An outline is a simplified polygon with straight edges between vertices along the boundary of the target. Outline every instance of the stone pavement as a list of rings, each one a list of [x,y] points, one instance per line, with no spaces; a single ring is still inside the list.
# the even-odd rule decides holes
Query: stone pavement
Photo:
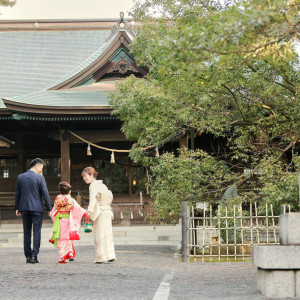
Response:
[[[93,258],[94,250],[93,246],[76,246],[77,256],[75,261],[63,265],[57,263],[57,255],[56,248],[41,248],[39,256],[40,264],[26,264],[22,248],[0,248],[0,295],[1,299],[127,299],[153,299],[157,300],[174,299],[258,299],[266,299],[256,291],[256,269],[251,262],[204,263],[200,262],[186,263],[180,262],[178,255],[178,247],[169,246],[118,245],[116,251],[118,262],[111,264],[93,264]]]

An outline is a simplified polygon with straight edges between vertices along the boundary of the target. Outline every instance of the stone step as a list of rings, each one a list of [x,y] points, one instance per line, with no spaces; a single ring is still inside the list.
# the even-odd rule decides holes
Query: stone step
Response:
[[[4,230],[6,231],[9,230],[23,230],[23,224],[21,223],[1,223],[0,226],[0,232]],[[43,223],[42,227],[45,228],[52,228],[53,224],[52,221],[46,221],[48,222],[43,221]]]
[[[177,246],[181,241],[181,228],[180,224],[175,226],[157,226],[123,227],[113,227],[114,241],[115,245],[173,245]],[[22,231],[18,231],[14,237],[9,237],[7,243],[1,243],[0,248],[13,247],[23,247],[23,235]],[[79,241],[74,241],[74,245],[94,245],[94,237],[93,233],[87,233],[83,232],[83,227],[80,227],[79,233],[81,240]],[[48,241],[51,233],[52,227],[44,227],[43,225],[42,232],[41,247],[53,247],[53,245]]]
[[[173,234],[171,233],[177,234],[181,234],[181,227],[178,225],[174,226],[162,226],[158,227],[158,226],[154,228],[150,226],[132,226],[124,227],[126,226],[117,227],[113,227],[113,232],[125,232],[129,234],[135,234],[139,233],[148,234],[159,234],[168,233]],[[43,225],[42,230],[42,234],[45,233],[50,233],[52,229],[52,226],[47,228],[46,229]],[[0,233],[3,232],[17,232],[22,234],[23,233],[23,229],[24,228],[16,230],[10,231],[8,229],[4,231],[0,231]],[[83,226],[81,226],[80,231],[83,231]]]
[[[148,246],[146,245],[161,246],[175,246],[177,247],[180,243],[181,242],[173,241],[124,241],[114,240],[114,244],[118,246],[133,245],[141,245]],[[87,241],[89,242],[83,241],[74,241],[74,247],[79,246],[94,246],[94,242],[92,241]],[[3,248],[17,248],[21,249],[23,248],[23,244],[18,244],[12,245],[5,243],[0,243],[0,249]],[[55,248],[52,243],[47,242],[43,242],[42,244],[41,242],[41,248]]]
[[[114,240],[123,241],[133,242],[136,241],[158,241],[162,242],[167,241],[173,242],[180,241],[180,238],[177,236],[172,236],[168,235],[162,236],[146,236],[148,237],[140,236],[125,236],[121,237],[114,234]],[[8,243],[13,246],[14,245],[23,243],[23,236],[17,238],[13,237],[9,238]],[[85,237],[81,235],[80,236],[81,241],[85,241],[87,242],[92,241],[93,243],[94,239],[94,236],[92,235],[88,237]],[[41,239],[41,243],[45,243],[44,242],[48,243],[49,239],[49,237],[44,237]]]
[[[171,240],[175,241],[180,239],[180,235],[176,233],[154,234],[135,233],[129,232],[124,232],[126,231],[122,232],[113,232],[114,239],[123,239],[121,238],[128,240],[153,240],[164,241]],[[23,241],[23,235],[24,234],[20,233],[19,234],[9,237],[9,242],[12,243],[17,243]],[[79,231],[79,233],[81,240],[92,240],[95,238],[94,237],[93,233],[85,233],[81,231]],[[47,234],[43,231],[41,241],[48,241],[49,238],[51,233]]]
[[[22,233],[23,231],[23,227],[21,228],[15,228],[11,229],[7,228],[3,229],[0,229],[0,234],[2,233],[6,234],[4,233]]]
[[[12,238],[20,237],[18,235],[18,233],[13,233],[9,232],[5,233],[0,232],[0,242],[7,241]]]

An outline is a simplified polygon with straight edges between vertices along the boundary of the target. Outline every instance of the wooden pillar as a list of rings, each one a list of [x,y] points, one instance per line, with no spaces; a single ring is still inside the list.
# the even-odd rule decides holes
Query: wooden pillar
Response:
[[[193,127],[191,130],[191,150],[195,150],[194,141],[195,135],[195,131]]]
[[[17,158],[18,164],[18,173],[20,174],[24,172],[25,172],[25,162],[24,155],[25,154],[21,153],[17,155],[19,156]]]
[[[64,130],[60,130],[61,151],[61,181],[66,181],[70,183],[70,170],[71,166],[70,157],[70,144],[69,133]]]
[[[184,147],[188,149],[188,135],[186,134],[185,133],[184,138],[183,136],[180,140],[180,149],[184,148]]]
[[[128,174],[128,178],[129,192],[129,196],[132,196],[132,172],[131,161],[129,161]]]

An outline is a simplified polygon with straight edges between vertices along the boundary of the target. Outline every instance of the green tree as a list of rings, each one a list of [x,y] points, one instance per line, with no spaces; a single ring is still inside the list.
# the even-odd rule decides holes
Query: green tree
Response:
[[[12,6],[16,4],[16,0],[0,0],[0,6]]]
[[[239,188],[252,186],[255,191],[240,192],[241,199],[250,200],[260,200],[278,203],[283,201],[297,205],[297,186],[289,183],[295,182],[299,165],[300,118],[299,81],[299,56],[294,48],[299,39],[300,28],[299,13],[299,0],[276,0],[228,1],[223,4],[207,0],[146,0],[136,4],[132,15],[141,24],[131,50],[138,63],[150,67],[149,75],[142,79],[131,77],[120,82],[117,92],[111,95],[114,112],[123,122],[122,129],[128,139],[135,141],[130,157],[152,167],[154,174],[164,162],[166,154],[157,159],[150,156],[148,152],[139,149],[148,145],[160,146],[180,132],[193,130],[227,139],[227,155],[212,155],[210,160],[202,161],[203,157],[194,157],[194,161],[201,161],[204,168],[209,168],[214,160],[228,167],[222,169],[223,173],[218,175],[219,180],[218,191],[211,189],[209,183],[198,181],[197,186],[205,186],[207,191],[215,196],[224,191],[228,185],[235,184]],[[292,190],[289,197],[285,197],[278,201],[267,192],[267,187],[271,182],[275,190],[282,190],[281,179],[290,177],[291,181],[286,180],[284,186]],[[150,189],[156,200],[156,206],[164,211],[166,198],[161,196],[159,183],[154,175]],[[187,187],[193,185],[192,180],[178,172],[179,180],[187,182],[173,191],[177,202],[183,199],[182,195]],[[238,174],[228,171],[230,166],[238,165],[253,170],[248,174]],[[182,155],[173,158],[178,162],[169,165],[168,173],[174,171],[175,166],[183,160]],[[208,181],[213,182],[215,174],[211,172]],[[196,192],[193,201],[200,201]],[[160,18],[154,18],[159,12]],[[164,180],[161,173],[159,180]]]
[[[177,158],[173,153],[165,153],[162,157],[158,159],[158,164],[151,166],[152,173],[151,184],[151,194],[155,200],[154,205],[159,208],[160,214],[157,216],[163,220],[171,218],[176,216],[181,209],[180,200],[184,199],[192,206],[196,199],[216,200],[215,198],[220,196],[219,190],[225,180],[231,179],[232,175],[227,165],[222,161],[218,161],[205,152],[200,150],[194,151],[182,150]],[[212,193],[208,193],[208,189],[215,191]]]

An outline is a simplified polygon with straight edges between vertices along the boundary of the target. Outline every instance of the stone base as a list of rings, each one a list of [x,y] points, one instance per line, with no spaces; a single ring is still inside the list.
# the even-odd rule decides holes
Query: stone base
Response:
[[[258,268],[257,281],[258,292],[259,291],[266,297],[274,299],[283,298],[300,298],[300,270],[267,270]]]
[[[253,264],[258,267],[257,284],[258,290],[265,296],[272,299],[285,298],[300,298],[300,233],[299,229],[300,225],[300,213],[289,213],[280,216],[280,246],[254,246],[252,250]]]
[[[287,269],[292,270],[296,270],[296,269],[300,270],[300,246],[283,246],[279,245],[273,246],[253,246],[252,249],[253,264],[259,268],[264,269],[274,269],[276,270],[281,269],[285,270]]]
[[[300,229],[299,231],[300,225],[300,214],[299,212],[295,212],[293,213],[289,213],[281,215],[280,216],[280,221],[279,219],[280,227],[280,244],[283,245],[300,245]]]

